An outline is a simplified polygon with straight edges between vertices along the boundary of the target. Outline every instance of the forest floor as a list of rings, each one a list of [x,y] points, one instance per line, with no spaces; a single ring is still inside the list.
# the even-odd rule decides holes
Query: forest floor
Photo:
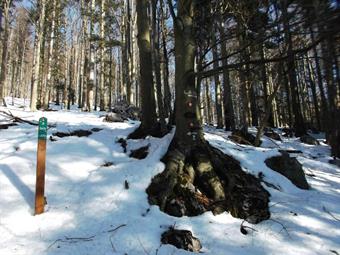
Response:
[[[257,175],[261,171],[265,181],[274,184],[279,190],[263,185],[270,193],[270,205],[271,219],[256,225],[246,223],[248,234],[244,235],[240,231],[242,220],[234,218],[227,213],[216,216],[209,212],[197,217],[171,217],[160,211],[158,207],[148,205],[146,190],[153,176],[163,171],[165,165],[159,160],[165,153],[173,136],[173,132],[160,139],[151,137],[141,140],[128,140],[126,154],[117,140],[125,137],[138,127],[139,122],[109,123],[103,122],[102,112],[82,113],[75,109],[70,111],[63,110],[48,112],[30,112],[23,106],[24,101],[15,99],[13,107],[10,99],[7,108],[1,106],[0,111],[9,111],[14,115],[30,121],[37,121],[42,116],[47,117],[49,124],[55,124],[49,130],[47,144],[46,185],[45,195],[47,199],[46,212],[38,216],[34,216],[34,199],[36,166],[37,126],[23,123],[0,130],[0,255],[24,254],[101,255],[107,254],[150,255],[191,254],[173,246],[160,244],[161,234],[171,226],[180,229],[190,230],[201,240],[203,253],[216,255],[241,254],[261,255],[274,254],[340,254],[340,168],[327,162],[331,159],[330,148],[322,142],[322,136],[317,137],[321,141],[320,145],[313,146],[300,143],[297,138],[286,138],[279,142],[264,138],[260,148],[244,145],[239,145],[227,139],[228,133],[211,127],[205,129],[205,137],[214,146],[239,160],[244,171]],[[304,153],[294,154],[302,165],[311,189],[303,190],[296,187],[286,178],[268,168],[263,160],[279,154],[279,149],[299,150]],[[52,134],[56,132],[70,132],[81,129],[90,130],[94,128],[95,132],[87,137],[70,136],[61,138]],[[149,144],[149,155],[144,159],[140,160],[129,157],[130,151]],[[8,123],[8,118],[0,113],[0,125]]]

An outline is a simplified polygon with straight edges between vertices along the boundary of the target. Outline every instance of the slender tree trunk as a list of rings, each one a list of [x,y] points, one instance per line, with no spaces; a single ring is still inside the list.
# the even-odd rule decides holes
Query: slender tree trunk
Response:
[[[78,70],[78,77],[79,75],[78,84],[78,108],[82,109],[83,107],[82,92],[84,88],[84,67],[85,63],[84,58],[85,53],[84,48],[84,41],[82,41],[80,42],[79,55],[81,55],[77,58],[79,58],[78,63],[79,63]]]
[[[109,69],[109,94],[108,107],[111,111],[112,107],[112,103],[113,99],[112,96],[112,92],[113,92],[115,87],[113,82],[115,77],[114,78],[115,70],[115,64],[114,64],[112,48],[110,49],[110,53],[109,64],[110,62]]]
[[[50,41],[48,59],[48,65],[47,78],[45,90],[45,96],[43,106],[44,110],[49,108],[49,92],[52,87],[53,87],[52,76],[52,69],[54,57],[55,30],[56,20],[56,15],[57,1],[54,1],[53,4],[52,14],[51,25]]]
[[[215,92],[215,104],[217,119],[217,128],[223,128],[223,124],[222,107],[222,96],[220,79],[218,74],[216,74],[215,76],[214,74]],[[213,31],[212,34],[212,44],[215,45],[212,50],[213,54],[213,58],[215,61],[213,65],[214,68],[218,68],[218,63],[220,63],[216,60],[219,58],[218,53],[218,48],[216,42],[216,31]]]
[[[165,118],[166,118],[164,109],[162,88],[161,73],[160,65],[161,66],[160,59],[159,32],[159,24],[157,21],[157,4],[158,0],[152,0],[152,17],[153,45],[153,62],[156,84],[157,92],[157,101],[159,117],[161,126],[162,132],[166,129],[166,125]]]
[[[225,128],[227,131],[234,130],[235,128],[235,118],[234,107],[232,99],[232,94],[230,78],[229,73],[229,69],[225,68],[223,72],[223,96],[224,112],[225,124]],[[228,64],[227,53],[226,43],[222,41],[221,46],[221,54],[223,59],[222,62],[223,66]],[[225,37],[224,26],[223,27],[221,23],[219,31],[221,39]]]
[[[73,86],[73,76],[74,72],[73,67],[75,56],[75,50],[72,42],[72,47],[70,51],[70,59],[69,63],[68,78],[68,87],[67,92],[68,90],[67,103],[67,108],[69,111],[71,107],[72,97],[74,97]]]
[[[100,105],[100,110],[102,111],[106,110],[105,90],[105,23],[106,9],[105,11],[106,0],[101,0],[101,9],[100,30],[100,57],[99,55],[100,61],[100,83],[99,87]]]
[[[265,109],[269,108],[269,115],[267,124],[269,124],[269,126],[274,127],[273,110],[271,105],[268,106],[268,88],[266,64],[265,63],[261,65],[261,77],[264,95],[264,101]],[[265,49],[263,43],[261,43],[260,48],[260,53],[261,59],[265,59]]]
[[[210,125],[213,123],[213,120],[211,106],[211,101],[209,87],[210,89],[209,79],[205,79],[205,85],[204,83],[205,91],[205,99],[204,97],[206,111],[207,115],[206,116],[206,122],[209,126]]]
[[[321,128],[324,129],[324,125],[325,119],[328,113],[328,106],[324,90],[322,73],[321,70],[318,52],[317,50],[317,46],[314,46],[313,48],[313,52],[317,77],[318,86],[320,94],[321,99],[322,119]],[[315,42],[314,33],[314,32],[311,26],[310,28],[310,32],[312,41],[313,44]]]
[[[7,67],[8,56],[7,58],[8,53],[9,33],[9,10],[11,2],[10,0],[5,0],[4,5],[4,10],[3,14],[4,22],[4,27],[2,45],[2,55],[1,62],[0,83],[0,106],[3,102],[4,92],[5,83],[6,79]],[[1,24],[0,27],[1,29]]]
[[[39,20],[36,31],[36,40],[34,56],[35,61],[34,62],[34,67],[32,83],[31,92],[31,96],[30,107],[31,111],[36,111],[37,95],[40,77],[40,66],[41,45],[43,40],[44,24],[45,18],[46,4],[46,0],[40,0],[39,2],[40,14]]]
[[[242,105],[242,109],[241,120],[242,130],[246,133],[248,132],[248,128],[251,123],[251,114],[249,94],[249,88],[250,90],[249,81],[249,64],[245,64],[239,71],[239,75],[241,91]],[[241,49],[244,48],[241,53],[241,62],[244,61],[245,63],[249,62],[249,54],[248,49],[249,48],[245,47],[246,43],[246,31],[244,27],[240,24],[238,24],[239,38],[239,46]]]
[[[163,0],[160,0],[161,17],[160,21],[162,37],[162,47],[163,51],[162,58],[163,66],[162,64],[163,70],[163,76],[164,96],[164,106],[165,116],[167,117],[171,116],[171,95],[169,81],[169,61],[167,49],[167,28],[165,22],[164,5]]]
[[[126,46],[127,62],[126,85],[126,94],[127,104],[131,104],[133,100],[132,97],[132,80],[131,82],[132,66],[133,62],[131,48],[132,48],[131,37],[131,32],[132,22],[131,13],[130,0],[126,0],[127,21],[126,24],[126,35],[125,33],[126,39]]]
[[[89,74],[87,82],[87,111],[92,111],[94,106],[94,98],[95,78],[95,46],[93,42],[92,41],[94,36],[94,32],[95,20],[94,13],[96,1],[95,0],[91,0],[91,6],[90,11],[91,9],[90,29],[90,35],[89,48],[90,46],[89,53],[89,62],[90,60],[89,67]]]
[[[83,60],[84,66],[82,70],[82,100],[81,105],[83,110],[87,110],[88,108],[88,98],[87,94],[88,84],[90,77],[90,67],[89,63],[90,51],[91,43],[89,38],[88,29],[89,18],[88,13],[89,8],[88,3],[84,0],[83,0],[82,5],[83,3],[82,14],[83,17],[82,26],[84,40],[83,45]]]
[[[310,85],[312,93],[314,107],[315,111],[315,115],[317,127],[320,131],[321,129],[320,112],[319,107],[317,95],[315,81],[315,79],[312,72],[311,62],[307,52],[307,61],[306,66],[307,64],[307,69]]]
[[[156,116],[153,79],[151,65],[152,67],[152,61],[151,42],[149,20],[147,13],[148,5],[150,4],[150,0],[138,0],[136,6],[137,16],[138,36],[138,40],[140,63],[140,83],[141,93],[142,119],[141,128],[147,131],[149,131],[153,129],[157,121]]]
[[[265,126],[266,126],[271,114],[272,114],[271,109],[271,104],[273,101],[279,89],[280,85],[280,83],[277,83],[276,87],[274,89],[273,93],[269,96],[267,100],[268,104],[266,106],[265,113],[261,121],[258,130],[257,128],[257,133],[255,139],[255,143],[254,141],[255,146],[260,146],[260,139],[264,130]]]
[[[287,53],[288,57],[287,63],[289,80],[291,92],[292,105],[294,116],[294,127],[296,136],[300,136],[306,133],[306,129],[301,112],[299,99],[298,96],[299,95],[298,86],[296,75],[296,71],[295,58],[293,51],[293,47],[292,36],[290,31],[287,8],[288,8],[287,0],[283,0],[282,11],[284,29],[285,33],[285,37],[286,43],[288,47]]]

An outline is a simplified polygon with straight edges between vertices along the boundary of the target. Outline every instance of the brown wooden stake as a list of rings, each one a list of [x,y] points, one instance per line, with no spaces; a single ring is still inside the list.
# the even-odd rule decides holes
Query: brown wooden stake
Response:
[[[45,198],[44,199],[45,182],[45,178],[46,156],[46,148],[47,126],[47,119],[42,117],[39,121],[38,143],[37,156],[36,182],[35,205],[35,215],[38,215],[44,212]]]

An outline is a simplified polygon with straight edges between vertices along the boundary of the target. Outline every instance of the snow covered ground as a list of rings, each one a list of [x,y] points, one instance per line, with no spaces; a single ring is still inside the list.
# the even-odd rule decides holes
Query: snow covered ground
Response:
[[[242,220],[233,218],[227,213],[217,216],[207,213],[197,217],[171,217],[159,211],[158,207],[149,205],[145,191],[153,176],[162,171],[165,166],[159,161],[167,149],[173,134],[168,135],[161,139],[150,137],[144,140],[128,142],[128,153],[124,153],[122,147],[116,141],[121,137],[125,137],[138,126],[139,122],[111,123],[104,123],[99,113],[83,113],[76,111],[40,112],[32,113],[23,107],[23,100],[15,100],[14,106],[0,107],[0,111],[10,111],[13,115],[36,121],[43,116],[48,118],[48,122],[57,126],[48,130],[48,136],[57,131],[68,131],[83,129],[102,128],[88,137],[72,137],[58,138],[53,142],[48,140],[47,148],[46,195],[48,203],[44,215],[33,216],[35,181],[35,173],[37,138],[37,127],[27,124],[21,124],[0,131],[0,255],[21,254],[25,255],[54,254],[90,255],[119,254],[138,255],[143,254],[152,255],[191,254],[169,245],[160,245],[160,234],[173,224],[176,228],[191,230],[201,241],[204,254],[222,255],[235,254],[340,254],[340,169],[328,163],[330,151],[328,145],[311,146],[302,144],[295,138],[286,139],[282,142],[274,142],[265,138],[261,148],[238,145],[226,139],[227,134],[223,131],[210,128],[206,129],[206,137],[213,145],[239,160],[244,170],[255,175],[262,171],[265,180],[279,187],[280,191],[263,185],[271,194],[271,219],[257,225],[243,224],[252,228],[246,236],[239,231]],[[286,178],[268,168],[264,163],[264,159],[279,154],[278,149],[291,149],[302,150],[303,154],[296,155],[304,167],[308,182],[311,186],[311,190],[302,190],[297,188]],[[129,150],[138,148],[150,144],[149,155],[143,160],[129,158]],[[0,124],[6,123],[6,117],[0,114]],[[101,166],[106,162],[112,162],[113,166],[105,167]],[[125,181],[129,182],[129,189],[125,189]]]

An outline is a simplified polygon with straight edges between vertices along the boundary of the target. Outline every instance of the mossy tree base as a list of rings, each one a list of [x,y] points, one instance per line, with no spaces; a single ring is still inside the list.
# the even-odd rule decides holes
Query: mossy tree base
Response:
[[[147,191],[150,204],[158,205],[162,211],[170,215],[180,217],[185,215],[190,216],[196,216],[208,211],[218,214],[226,211],[231,213],[235,217],[244,219],[251,223],[256,223],[268,219],[270,215],[268,206],[270,194],[261,186],[260,180],[253,176],[242,171],[239,162],[233,158],[224,154],[217,149],[210,146],[206,141],[186,148],[173,141],[168,152],[162,160],[166,165],[165,170],[154,177]]]

